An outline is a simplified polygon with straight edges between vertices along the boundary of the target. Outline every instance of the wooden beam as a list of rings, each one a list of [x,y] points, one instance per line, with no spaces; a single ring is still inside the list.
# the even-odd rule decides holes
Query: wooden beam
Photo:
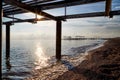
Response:
[[[4,17],[17,20],[18,22],[20,20],[21,21],[24,19],[20,19],[18,18],[12,17],[5,15],[2,16]],[[28,22],[33,23],[33,21],[25,21]]]
[[[63,7],[67,6],[67,7],[71,6],[80,5],[94,3],[104,1],[106,0],[62,0],[64,1],[60,1],[52,3],[42,4],[37,6],[37,7],[41,7],[42,10],[46,10],[51,9]]]
[[[6,24],[6,60],[9,60],[10,58],[10,24]]]
[[[111,7],[112,0],[106,0],[105,9],[105,16],[109,16],[110,15]]]
[[[61,37],[62,33],[61,35],[62,29],[62,23],[59,19],[57,22],[56,20],[56,57],[57,61],[60,61],[61,59]]]
[[[15,20],[14,23],[18,23],[27,22],[32,22],[33,23],[37,21],[40,21],[51,20],[47,18],[35,19],[34,17],[33,19],[29,19],[19,20]],[[3,22],[4,25],[11,23],[13,23],[13,21],[9,21],[7,22]]]
[[[37,9],[33,7],[31,7],[31,6],[24,3],[20,3],[19,1],[13,0],[4,0],[5,3],[15,6],[27,11],[37,14],[41,16],[43,16],[53,20],[57,20],[57,18],[49,14],[44,12],[39,9]]]
[[[106,12],[95,12],[91,13],[88,13],[80,14],[66,15],[66,17],[64,16],[55,16],[60,18],[63,19],[71,19],[78,18],[82,18],[95,17],[100,17],[104,16],[104,13]],[[36,19],[27,19],[23,20],[19,20],[13,22],[15,23],[26,22],[30,21],[34,21]],[[120,15],[120,10],[115,10],[117,11],[111,11],[110,14],[113,15]],[[37,20],[38,21],[51,20],[46,18],[42,18]],[[9,22],[3,22],[3,24],[12,23],[12,21],[7,21]]]
[[[18,18],[17,18],[5,15],[2,16],[4,17],[17,20],[23,20]]]
[[[81,14],[67,15],[66,17],[64,16],[58,16],[59,18],[64,19],[66,18],[67,19],[82,18],[86,18],[93,17],[100,17],[105,16],[104,13],[105,12],[95,12],[91,13],[87,13]],[[120,10],[115,10],[117,11],[112,11],[111,10],[110,15],[114,15],[112,16],[116,15],[120,15]]]
[[[67,6],[67,7],[70,6],[81,5],[86,4],[99,2],[104,1],[106,0],[65,0],[67,1],[62,0],[64,1],[59,1],[51,3],[42,4],[35,6],[34,4],[33,7],[41,8],[41,10],[46,10],[50,9],[59,8]],[[13,9],[15,10],[10,10],[6,11],[5,9],[4,14],[9,15],[11,15],[11,12],[15,12],[13,13],[16,14],[25,13],[25,11],[23,11],[20,9]],[[31,5],[32,5],[32,4],[31,3]]]
[[[43,1],[40,1],[38,0],[37,2],[36,1],[27,1],[23,3],[29,4],[29,5],[34,6],[37,4],[37,5],[42,3],[45,3],[45,2],[50,2],[55,0],[43,0]],[[9,10],[15,9],[15,7],[14,6],[10,6],[10,7],[5,7],[5,5],[2,5],[4,8],[5,11],[7,11],[7,10],[9,11]],[[23,2],[23,1],[22,1]]]

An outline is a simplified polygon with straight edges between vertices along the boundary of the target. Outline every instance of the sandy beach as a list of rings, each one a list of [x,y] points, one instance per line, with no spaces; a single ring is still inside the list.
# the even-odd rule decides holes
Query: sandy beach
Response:
[[[98,48],[90,51],[88,52],[89,54],[84,55],[80,54],[74,57],[63,56],[62,59],[63,60],[59,63],[56,63],[50,67],[48,68],[41,69],[33,71],[32,74],[34,76],[24,79],[27,80],[120,80],[120,38],[114,38],[109,40],[104,43],[104,46]]]

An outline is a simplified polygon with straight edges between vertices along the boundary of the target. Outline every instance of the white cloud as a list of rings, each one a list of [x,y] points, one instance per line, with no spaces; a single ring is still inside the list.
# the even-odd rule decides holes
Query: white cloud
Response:
[[[117,6],[114,8],[119,9],[120,9],[120,6]]]

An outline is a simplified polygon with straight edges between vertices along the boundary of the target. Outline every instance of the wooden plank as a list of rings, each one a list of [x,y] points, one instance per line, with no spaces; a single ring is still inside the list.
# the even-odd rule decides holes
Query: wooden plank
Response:
[[[57,22],[56,20],[56,57],[57,61],[60,61],[61,59],[61,37],[62,33],[61,35],[62,29],[62,23],[59,19]]]
[[[57,18],[49,14],[44,12],[39,9],[37,9],[33,7],[31,7],[31,6],[24,3],[21,3],[15,0],[4,0],[4,2],[9,4],[20,8],[27,11],[37,14],[41,16],[43,16],[53,20],[57,20]]]

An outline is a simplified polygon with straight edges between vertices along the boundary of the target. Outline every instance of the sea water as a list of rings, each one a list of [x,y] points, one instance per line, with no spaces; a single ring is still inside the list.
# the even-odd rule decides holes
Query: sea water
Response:
[[[27,77],[31,76],[30,73],[32,70],[37,69],[41,69],[50,65],[46,63],[49,61],[52,56],[55,56],[56,45],[56,41],[55,40],[47,39],[42,39],[40,40],[11,40],[10,53],[10,60],[8,61],[6,61],[5,56],[5,43],[3,42],[2,59],[2,75],[3,79],[8,80],[22,80]],[[77,54],[84,53],[88,50],[94,47],[99,46],[99,44],[103,43],[105,41],[103,40],[62,40],[62,55],[69,55],[73,56]]]

